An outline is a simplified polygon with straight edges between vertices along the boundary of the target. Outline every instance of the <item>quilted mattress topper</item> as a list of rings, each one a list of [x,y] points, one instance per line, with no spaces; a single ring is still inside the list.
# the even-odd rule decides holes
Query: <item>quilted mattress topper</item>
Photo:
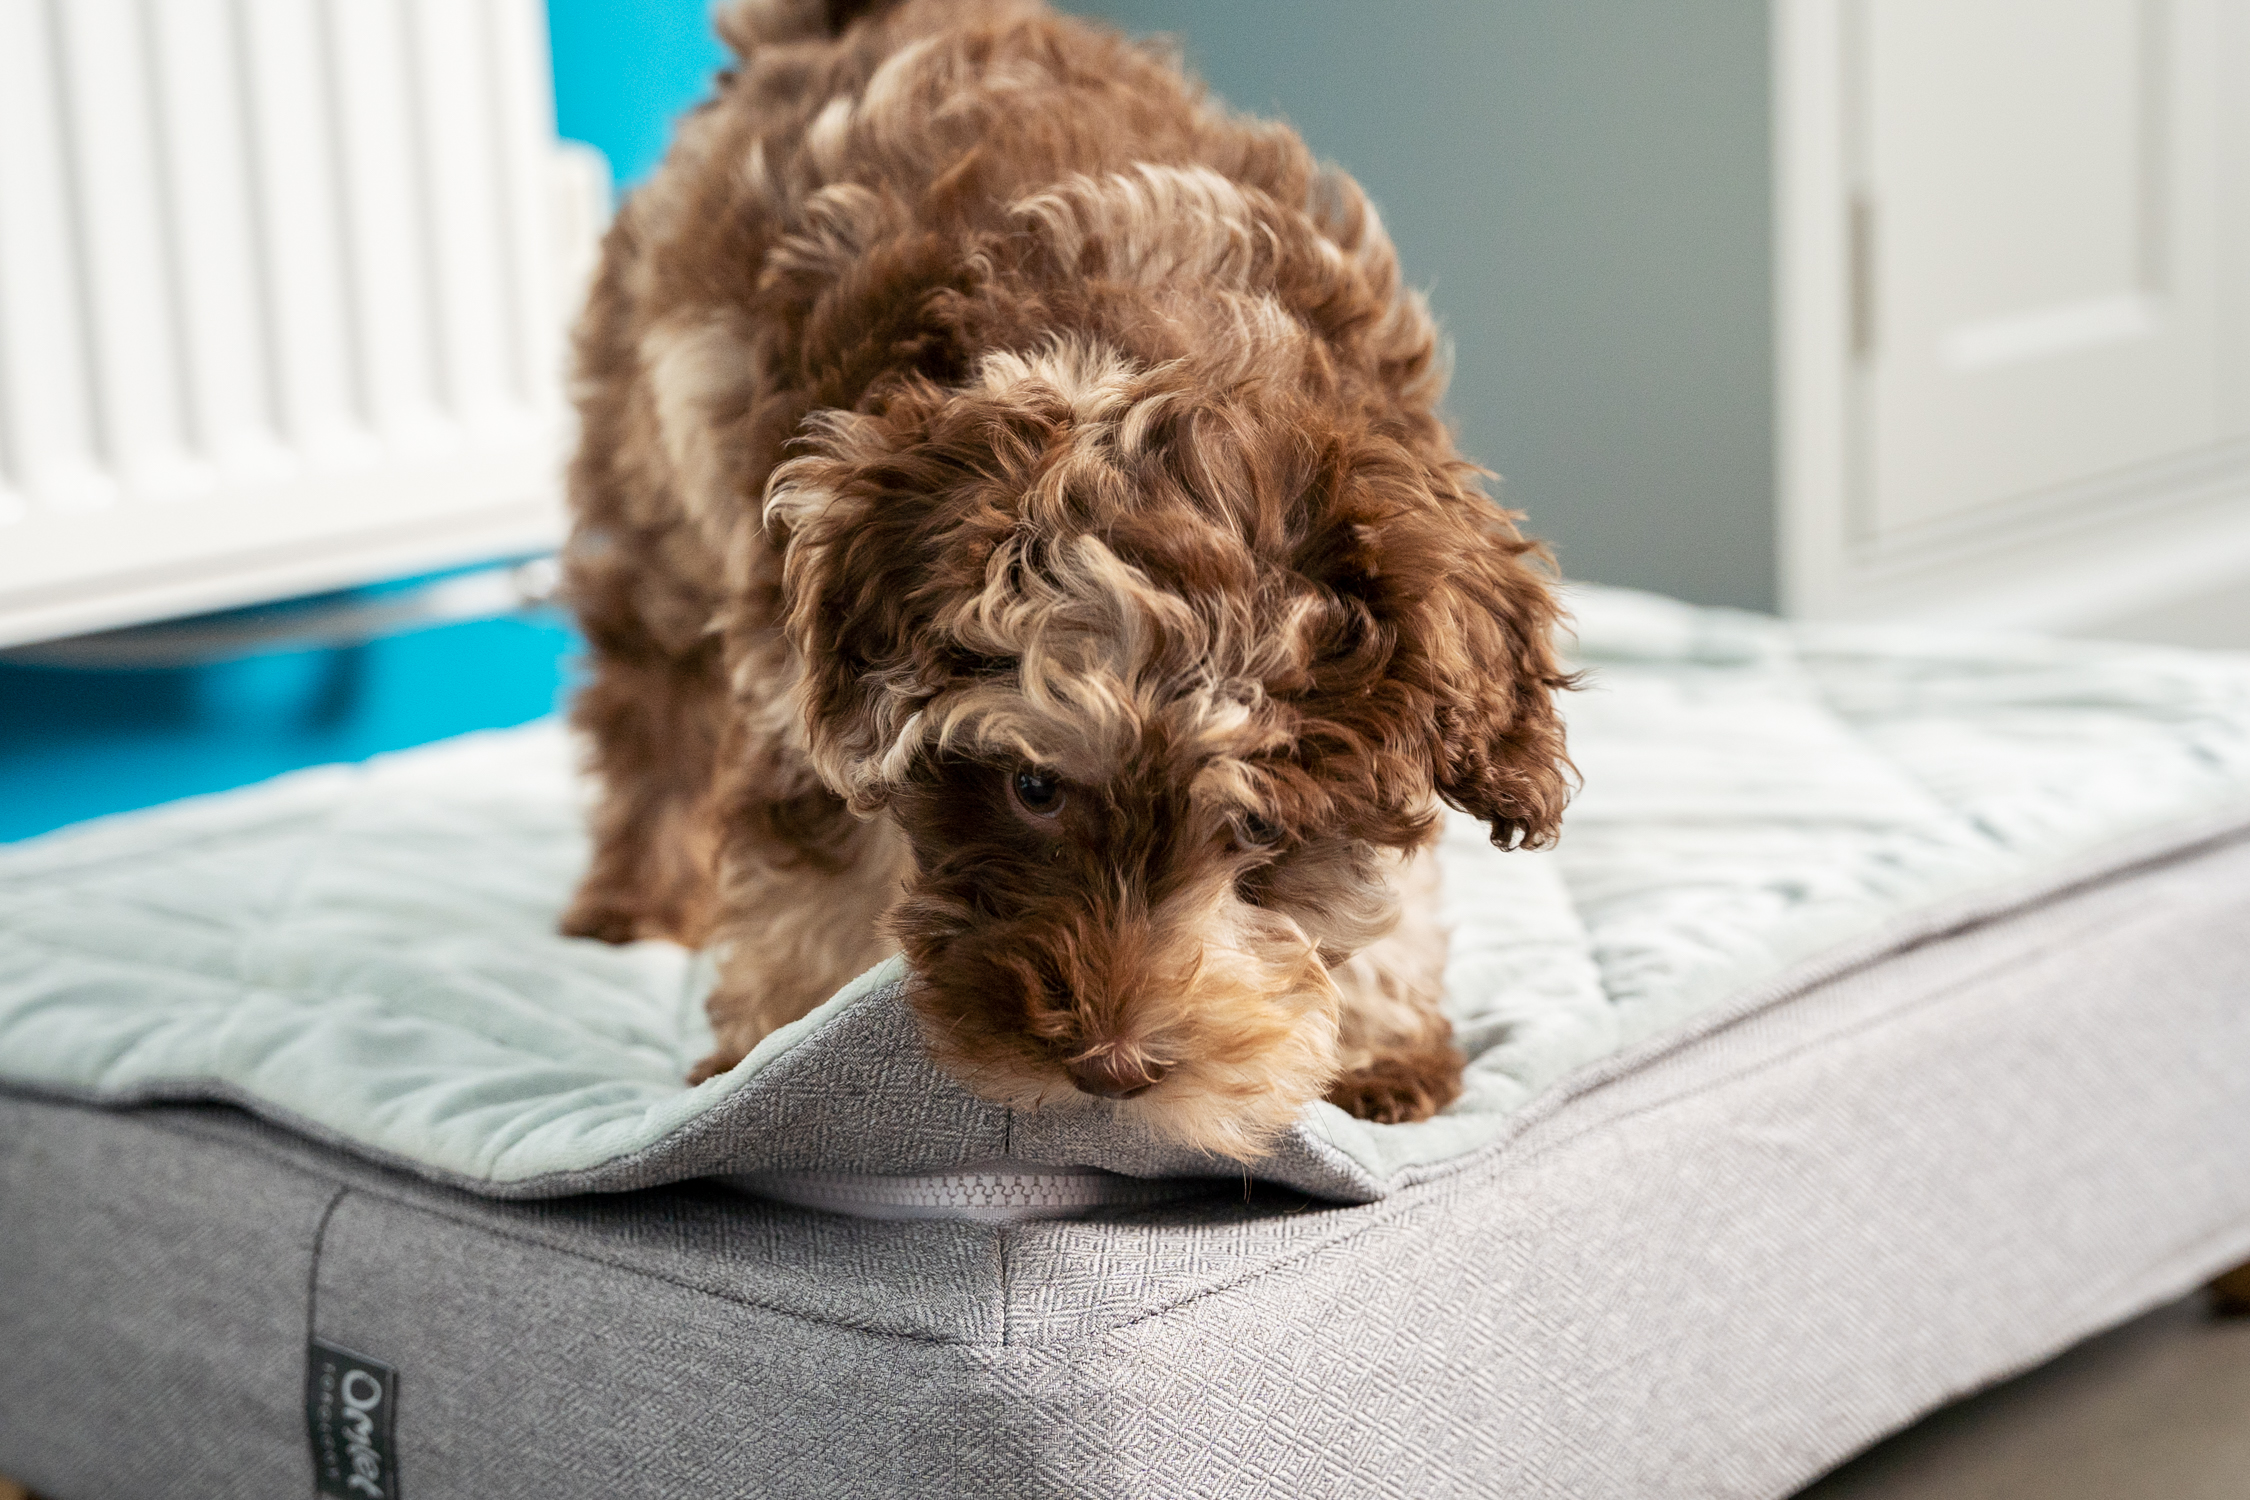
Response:
[[[1070,1191],[1076,1168],[1150,1180],[1241,1173],[1148,1136],[1099,1099],[1019,1113],[970,1097],[923,1056],[894,959],[767,1039],[735,1070],[691,1089],[681,1080],[710,1042],[700,1003],[713,977],[706,958],[660,942],[614,947],[554,935],[586,853],[574,747],[546,724],[465,739],[100,822],[0,850],[0,1083],[102,1103],[225,1100],[361,1154],[490,1196],[552,1196],[716,1175],[807,1202],[932,1174],[1002,1192]],[[1797,623],[1590,588],[1572,598],[1586,687],[1569,699],[1571,750],[1585,781],[1554,851],[1499,853],[1467,819],[1450,822],[1439,845],[1451,946],[1446,1000],[1470,1064],[1462,1099],[1430,1122],[1382,1127],[1312,1104],[1255,1173],[1326,1198],[1367,1202],[1504,1140],[1534,1112],[1723,1018],[1781,999],[1821,976],[2112,870],[2250,829],[2250,655]]]

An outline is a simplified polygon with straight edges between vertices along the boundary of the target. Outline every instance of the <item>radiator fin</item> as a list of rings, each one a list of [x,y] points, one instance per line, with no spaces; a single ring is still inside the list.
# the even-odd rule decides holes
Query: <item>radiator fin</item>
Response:
[[[540,0],[0,0],[0,289],[0,642],[249,598],[281,586],[323,586],[512,539],[534,546],[554,533],[565,309],[557,266],[585,259],[557,230],[600,216],[556,210],[558,173]]]

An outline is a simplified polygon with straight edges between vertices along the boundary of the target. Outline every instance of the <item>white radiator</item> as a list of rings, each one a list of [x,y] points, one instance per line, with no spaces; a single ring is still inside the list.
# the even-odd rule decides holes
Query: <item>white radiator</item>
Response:
[[[553,545],[559,531],[565,326],[607,204],[605,175],[555,140],[542,0],[0,0],[0,646],[272,598]]]

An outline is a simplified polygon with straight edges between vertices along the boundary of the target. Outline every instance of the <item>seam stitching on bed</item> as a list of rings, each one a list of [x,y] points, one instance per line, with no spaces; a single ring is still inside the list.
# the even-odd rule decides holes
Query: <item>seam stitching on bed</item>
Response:
[[[353,1190],[347,1186],[340,1186],[327,1200],[316,1223],[311,1249],[306,1295],[306,1331],[308,1344],[319,1337],[318,1308],[319,1279],[326,1234],[330,1221],[338,1207]]]
[[[818,1326],[842,1328],[876,1337],[893,1338],[936,1347],[996,1347],[983,1341],[924,1335],[816,1314],[704,1286],[668,1274],[583,1251],[555,1245],[535,1236],[486,1223],[429,1203],[418,1202],[387,1189],[363,1184],[339,1186],[321,1220],[323,1236],[329,1212],[346,1197],[355,1194],[512,1243],[597,1265],[735,1305],[750,1308]],[[290,1158],[287,1147],[200,1128],[193,1121],[142,1116],[137,1122],[149,1128],[257,1156],[305,1176],[332,1182]],[[110,1106],[80,1102],[76,1107],[96,1109],[115,1118],[120,1113]],[[431,1183],[434,1190],[465,1194],[465,1190]],[[336,1149],[306,1140],[314,1149]],[[480,1202],[498,1203],[506,1200],[476,1199]]]
[[[480,1233],[584,1263],[602,1265],[619,1272],[734,1305],[771,1313],[797,1322],[844,1329],[876,1338],[893,1339],[934,1348],[1067,1348],[1074,1344],[1091,1344],[1114,1333],[1247,1283],[1337,1242],[1328,1240],[1267,1264],[1259,1273],[1234,1279],[1178,1301],[1093,1330],[1080,1338],[1014,1346],[1004,1338],[998,1346],[973,1340],[938,1338],[822,1317],[718,1291],[657,1272],[545,1243],[535,1238],[497,1228],[372,1188],[340,1186],[323,1209],[315,1241],[315,1272],[328,1221],[338,1204],[355,1192]],[[263,1142],[229,1140],[215,1133],[194,1129],[186,1121],[143,1121],[153,1128],[256,1154],[303,1175],[315,1176]],[[1353,1239],[1430,1205],[1433,1193],[1345,1232],[1341,1239]],[[2226,1242],[2225,1230],[2196,1238],[2195,1243]],[[2161,1260],[2177,1260],[2178,1251]]]

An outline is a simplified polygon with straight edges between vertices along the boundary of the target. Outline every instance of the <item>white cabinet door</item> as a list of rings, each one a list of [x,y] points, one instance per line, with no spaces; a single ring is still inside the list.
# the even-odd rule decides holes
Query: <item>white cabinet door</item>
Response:
[[[2215,227],[2219,198],[2211,3],[2194,0],[1861,0],[1858,36],[1860,189],[1857,203],[1866,471],[1863,523],[1878,538],[1974,519],[1993,507],[2219,441],[2231,428],[2221,408]]]
[[[2250,316],[2250,141],[2250,0],[1776,0],[1784,412],[1783,517],[1791,605],[1810,614],[1924,615],[2068,627],[2208,575],[2222,549],[2250,567]]]

